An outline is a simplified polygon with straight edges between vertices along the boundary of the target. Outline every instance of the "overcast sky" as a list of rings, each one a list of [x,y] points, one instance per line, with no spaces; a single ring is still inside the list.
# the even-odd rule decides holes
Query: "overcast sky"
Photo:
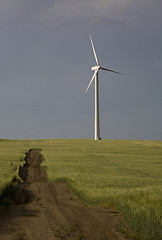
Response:
[[[139,139],[162,140],[162,0],[157,0],[45,0],[0,0],[0,138],[15,139],[64,138],[94,138],[94,83],[85,95],[85,90],[93,74],[91,67],[96,64],[90,42],[89,35],[91,33],[100,64],[104,67],[116,70],[125,74],[125,76],[102,71],[99,72],[100,115],[101,131],[101,137],[105,139]]]

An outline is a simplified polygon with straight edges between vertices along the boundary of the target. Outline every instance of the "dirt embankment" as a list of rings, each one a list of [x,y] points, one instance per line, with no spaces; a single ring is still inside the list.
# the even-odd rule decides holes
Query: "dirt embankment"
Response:
[[[111,209],[107,208],[89,207],[82,204],[65,184],[57,183],[48,183],[45,169],[40,167],[41,164],[44,159],[40,153],[41,150],[37,149],[32,149],[26,154],[24,166],[19,168],[19,175],[24,182],[18,184],[18,185],[14,202],[8,206],[0,206],[0,239],[3,240],[60,240],[121,240],[128,239],[120,232],[116,230],[117,224],[122,225],[123,221],[117,212]]]

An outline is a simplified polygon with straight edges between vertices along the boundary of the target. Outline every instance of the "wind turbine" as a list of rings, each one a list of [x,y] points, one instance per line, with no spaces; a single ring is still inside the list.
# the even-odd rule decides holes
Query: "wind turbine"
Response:
[[[95,140],[101,140],[100,134],[100,130],[99,113],[99,98],[98,81],[98,73],[100,69],[111,72],[119,74],[120,74],[124,75],[122,73],[109,69],[101,67],[99,64],[99,63],[94,46],[91,35],[89,35],[93,51],[94,55],[97,65],[92,67],[91,70],[95,72],[94,73],[85,92],[85,94],[88,90],[90,86],[94,79],[95,79]]]

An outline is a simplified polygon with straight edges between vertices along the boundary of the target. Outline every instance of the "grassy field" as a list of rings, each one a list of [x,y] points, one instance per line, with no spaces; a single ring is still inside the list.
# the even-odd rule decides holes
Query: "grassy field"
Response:
[[[42,153],[46,160],[43,165],[46,166],[48,177],[50,181],[61,181],[66,182],[69,186],[78,196],[81,200],[89,204],[104,206],[111,206],[119,210],[126,221],[130,231],[137,239],[148,240],[160,240],[162,235],[162,146],[162,141],[113,140],[103,140],[101,141],[87,140],[0,140],[0,189],[17,174],[19,165],[23,163],[24,153],[31,148],[42,148]]]

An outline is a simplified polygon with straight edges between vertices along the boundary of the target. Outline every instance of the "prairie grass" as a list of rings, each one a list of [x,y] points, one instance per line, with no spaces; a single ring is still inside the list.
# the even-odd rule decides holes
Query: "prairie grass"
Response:
[[[90,205],[109,206],[113,207],[119,211],[124,218],[128,226],[129,234],[137,239],[148,240],[157,240],[161,239],[162,233],[162,147],[162,141],[110,140],[95,141],[86,139],[70,140],[58,140],[0,140],[0,189],[2,189],[3,185],[10,181],[18,170],[18,166],[22,163],[25,151],[27,151],[31,148],[41,148],[46,161],[42,164],[47,168],[48,177],[51,182],[58,181],[66,182],[82,201]]]

